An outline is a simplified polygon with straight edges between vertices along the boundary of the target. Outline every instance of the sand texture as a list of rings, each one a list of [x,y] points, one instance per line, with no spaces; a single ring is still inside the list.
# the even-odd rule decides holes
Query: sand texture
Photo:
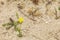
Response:
[[[60,40],[60,18],[55,18],[60,16],[60,10],[58,9],[60,6],[60,0],[37,0],[39,1],[35,0],[38,2],[34,2],[33,0],[0,0],[0,40]],[[24,22],[22,23],[21,28],[23,36],[24,37],[18,37],[16,34],[18,33],[14,30],[13,26],[11,29],[7,30],[6,29],[6,28],[1,25],[4,23],[10,22],[9,21],[10,16],[12,18],[14,18],[12,19],[16,21],[17,20],[16,15],[16,11],[19,15],[19,17],[23,17],[24,18]],[[33,11],[34,14],[32,14]],[[57,17],[56,15],[57,12]],[[18,26],[20,27],[19,24]]]

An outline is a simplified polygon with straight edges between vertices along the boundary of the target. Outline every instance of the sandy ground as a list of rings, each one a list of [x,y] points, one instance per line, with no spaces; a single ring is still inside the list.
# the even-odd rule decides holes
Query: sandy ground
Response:
[[[56,21],[54,13],[55,13],[54,9],[55,10],[54,8],[56,8],[58,14],[60,14],[59,10],[58,9],[59,5],[60,7],[60,2],[59,4],[60,0],[56,0],[51,3],[53,4],[48,6],[50,7],[47,7],[49,9],[48,13],[50,14],[46,15],[45,14],[46,10],[46,5],[45,4],[47,3],[46,0],[43,1],[46,3],[44,3],[40,0],[39,5],[35,5],[29,0],[24,0],[26,1],[22,0],[20,0],[14,1],[16,0],[11,0],[7,2],[7,0],[0,0],[0,40],[60,40],[60,19],[57,19]],[[16,15],[16,11],[19,15],[19,16],[24,18],[24,21],[21,28],[23,35],[23,37],[19,38],[21,37],[17,37],[16,32],[15,32],[13,27],[10,29],[8,30],[4,29],[6,28],[1,25],[4,23],[10,22],[9,21],[9,17],[12,17],[16,22],[17,19],[15,15]],[[24,13],[27,15],[29,14],[27,12],[29,8],[32,8],[32,6],[34,11],[36,8],[39,8],[40,11],[38,12],[41,12],[43,17],[42,19],[39,15],[39,17],[36,17],[36,20],[38,21],[33,21],[28,18],[29,17],[24,16],[21,12],[22,11]],[[17,5],[18,3],[22,3],[24,7],[25,8],[21,9],[21,11],[18,9]],[[4,3],[1,3],[2,2]]]

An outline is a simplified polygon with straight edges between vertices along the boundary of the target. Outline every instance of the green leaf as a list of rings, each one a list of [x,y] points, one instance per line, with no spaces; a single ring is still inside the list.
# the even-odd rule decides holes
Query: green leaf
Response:
[[[6,30],[10,29],[10,28],[14,26],[12,25],[8,26],[10,27],[6,27]]]
[[[16,14],[17,20],[19,17],[18,13],[17,12]]]
[[[17,33],[18,32],[17,36],[20,37],[22,37],[22,33],[20,28],[16,27],[15,29]]]
[[[60,6],[58,9],[60,10]]]
[[[21,31],[20,29],[19,34],[18,36],[21,37],[23,36]]]
[[[5,23],[7,24],[2,24],[2,26],[7,26],[12,24],[10,23]]]
[[[23,36],[21,32],[20,34],[16,35],[19,37],[22,37]]]
[[[2,24],[2,26],[6,26],[6,24]]]
[[[16,35],[20,36],[18,37],[22,37],[22,34],[21,29],[17,28],[17,31],[20,33]]]

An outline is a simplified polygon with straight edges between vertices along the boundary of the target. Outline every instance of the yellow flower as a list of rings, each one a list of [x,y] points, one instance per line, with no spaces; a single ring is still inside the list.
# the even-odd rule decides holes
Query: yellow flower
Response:
[[[23,17],[20,17],[18,20],[19,23],[23,23],[24,20]]]

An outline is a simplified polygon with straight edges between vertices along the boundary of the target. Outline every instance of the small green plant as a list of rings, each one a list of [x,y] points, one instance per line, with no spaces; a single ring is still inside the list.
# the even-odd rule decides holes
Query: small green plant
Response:
[[[17,12],[16,14],[16,18],[17,16],[18,21],[15,21],[11,18],[9,18],[10,22],[3,24],[4,27],[7,26],[9,27],[6,27],[7,30],[11,28],[12,27],[14,27],[15,31],[19,33],[17,34],[19,37],[23,37],[22,36],[21,28],[19,28],[16,26],[20,24],[20,26],[23,22],[24,20],[21,16],[20,19]]]

